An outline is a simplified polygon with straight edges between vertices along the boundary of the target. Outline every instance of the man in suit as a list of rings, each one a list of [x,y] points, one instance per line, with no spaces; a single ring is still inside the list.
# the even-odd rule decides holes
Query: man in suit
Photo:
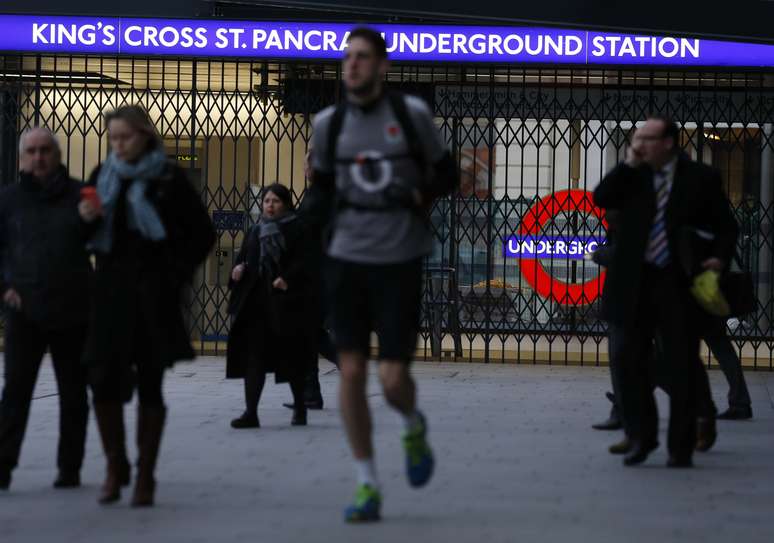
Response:
[[[696,425],[701,405],[712,404],[706,375],[698,363],[700,331],[696,325],[699,310],[690,293],[692,278],[679,264],[680,244],[686,229],[699,229],[714,235],[708,255],[700,264],[701,269],[724,270],[732,258],[737,232],[737,226],[722,190],[720,176],[716,170],[691,160],[679,151],[679,130],[675,123],[665,117],[652,117],[636,132],[625,161],[608,174],[594,193],[595,204],[603,208],[619,210],[616,249],[612,254],[602,301],[607,318],[622,329],[622,381],[621,400],[632,447],[624,459],[625,466],[643,463],[650,453],[658,447],[658,415],[653,395],[651,354],[657,335],[671,388],[668,445],[670,467],[690,467],[696,440]]]

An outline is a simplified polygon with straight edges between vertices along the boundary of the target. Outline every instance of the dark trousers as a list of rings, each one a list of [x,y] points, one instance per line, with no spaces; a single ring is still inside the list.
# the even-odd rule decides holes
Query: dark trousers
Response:
[[[40,366],[46,350],[50,348],[59,394],[60,416],[59,420],[58,469],[65,471],[79,471],[83,460],[88,418],[87,379],[81,357],[86,331],[85,325],[61,330],[47,330],[28,320],[18,312],[8,313],[5,332],[5,382],[0,409],[0,469],[11,470],[17,466],[29,416],[31,402]]]
[[[627,328],[619,324],[609,323],[608,328],[608,340],[609,362],[613,392],[616,400],[616,408],[623,425],[626,436],[632,438],[634,431],[628,423],[623,403],[624,387],[625,350],[626,340],[625,336]],[[644,354],[649,358],[648,367],[651,388],[660,388],[669,395],[672,391],[671,378],[672,372],[663,351],[662,342],[657,338],[648,353]],[[718,412],[713,400],[707,373],[700,358],[696,356],[695,381],[697,404],[697,413],[699,417],[713,418]]]
[[[644,271],[640,287],[640,304],[636,321],[623,327],[620,350],[620,378],[623,410],[627,432],[632,439],[640,441],[656,441],[658,433],[658,414],[653,391],[657,379],[669,382],[670,416],[668,434],[668,449],[671,455],[681,460],[691,458],[696,438],[696,421],[700,391],[708,390],[708,381],[699,360],[699,339],[695,324],[694,308],[687,289],[679,286],[671,269],[660,270],[647,266]],[[654,340],[659,339],[661,365],[654,364]],[[663,378],[656,377],[663,371]]]
[[[744,376],[740,360],[725,330],[725,321],[721,319],[713,319],[704,338],[710,349],[717,359],[729,385],[728,400],[729,406],[733,408],[747,408],[751,406],[751,399]]]

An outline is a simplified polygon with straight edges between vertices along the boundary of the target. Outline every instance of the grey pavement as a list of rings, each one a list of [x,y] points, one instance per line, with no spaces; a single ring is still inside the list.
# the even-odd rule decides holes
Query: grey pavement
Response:
[[[439,461],[435,478],[425,490],[411,490],[405,481],[400,444],[401,419],[387,408],[372,376],[370,394],[375,413],[377,462],[384,490],[384,522],[375,526],[347,526],[341,520],[342,509],[354,490],[352,465],[335,405],[338,375],[327,363],[321,380],[328,405],[323,412],[311,412],[308,428],[290,427],[290,412],[280,406],[291,397],[287,386],[268,383],[260,409],[261,430],[231,430],[228,421],[242,411],[242,382],[223,380],[223,359],[204,357],[171,371],[165,384],[170,413],[158,471],[157,508],[135,511],[128,506],[128,493],[117,506],[101,507],[95,501],[104,466],[96,428],[92,419],[81,490],[52,490],[58,413],[55,383],[49,362],[42,370],[20,465],[9,492],[0,494],[0,542],[267,542],[392,542],[396,541],[491,542],[700,542],[772,543],[774,534],[774,373],[748,373],[756,418],[749,422],[720,422],[720,441],[710,453],[696,455],[696,470],[668,470],[663,446],[640,468],[626,468],[605,450],[620,434],[594,431],[588,427],[609,409],[602,393],[610,387],[606,368],[416,363],[421,406],[430,420],[430,437]],[[719,371],[710,373],[718,406],[724,406],[725,384]],[[666,411],[665,396],[659,396],[663,428]],[[127,409],[133,439],[134,407]]]

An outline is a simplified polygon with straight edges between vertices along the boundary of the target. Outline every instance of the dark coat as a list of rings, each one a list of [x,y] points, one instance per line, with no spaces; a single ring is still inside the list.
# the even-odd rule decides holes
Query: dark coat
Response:
[[[194,359],[190,336],[184,321],[182,299],[184,286],[190,282],[196,269],[206,258],[216,239],[216,234],[207,210],[182,169],[170,163],[159,178],[150,181],[147,195],[156,208],[167,232],[167,238],[159,243],[146,240],[130,232],[126,225],[126,191],[130,183],[125,179],[115,212],[113,249],[109,255],[98,254],[89,333],[84,358],[91,365],[122,363],[132,365],[137,356],[165,367],[179,360]],[[99,167],[90,177],[90,184],[96,184]]]
[[[615,248],[610,260],[602,296],[602,317],[612,322],[622,324],[632,324],[638,312],[640,291],[639,287],[644,266],[644,257],[656,209],[652,170],[646,166],[634,169],[622,163],[607,175],[594,192],[594,203],[601,208],[619,210]],[[680,253],[681,234],[687,227],[709,231],[716,236],[708,253],[729,264],[734,253],[738,227],[722,189],[720,175],[717,170],[681,155],[678,159],[666,212],[666,227],[669,249],[674,261]],[[679,266],[672,266],[679,282],[688,289],[691,277]]]
[[[65,168],[60,166],[55,178],[43,186],[29,174],[21,174],[20,181],[3,189],[0,195],[0,295],[10,288],[16,289],[22,300],[22,312],[26,318],[44,328],[59,329],[86,324],[88,317],[91,265],[84,245],[86,233],[80,220],[77,209],[82,184],[69,177]]]
[[[227,346],[227,378],[244,378],[248,364],[257,364],[267,372],[274,372],[277,382],[283,382],[304,374],[317,357],[317,331],[318,323],[317,294],[318,289],[316,273],[308,265],[308,254],[311,248],[304,224],[299,219],[279,226],[285,238],[286,249],[280,257],[279,274],[288,284],[287,292],[271,287],[277,276],[267,277],[259,272],[260,249],[257,225],[248,232],[235,264],[247,264],[244,275],[239,283],[231,282],[230,286],[232,290],[228,310],[233,319]]]

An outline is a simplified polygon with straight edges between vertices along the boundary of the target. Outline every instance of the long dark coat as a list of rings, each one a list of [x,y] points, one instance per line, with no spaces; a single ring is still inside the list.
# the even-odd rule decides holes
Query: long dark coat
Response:
[[[617,241],[611,254],[606,280],[602,295],[603,318],[618,324],[633,323],[638,313],[640,297],[640,282],[644,265],[644,256],[656,209],[656,197],[653,185],[653,171],[645,165],[634,169],[622,163],[606,176],[594,192],[594,203],[601,208],[619,210],[615,237]],[[678,160],[665,216],[667,236],[670,252],[675,259],[681,250],[680,232],[687,228],[695,228],[710,232],[715,236],[710,253],[729,264],[733,256],[738,228],[723,190],[719,172],[715,169],[691,160],[684,154]],[[687,290],[691,280],[679,266],[674,266],[678,282]]]
[[[125,179],[115,212],[113,251],[107,255],[98,254],[90,324],[84,360],[91,365],[112,364],[132,365],[138,357],[164,367],[171,366],[175,361],[194,359],[194,354],[183,316],[182,295],[184,286],[190,282],[196,269],[204,260],[215,242],[216,234],[207,210],[182,169],[170,163],[159,178],[150,181],[147,195],[158,211],[167,233],[167,239],[160,242],[147,241],[129,232],[126,226],[126,191],[130,183]],[[91,174],[89,183],[95,185],[99,169]]]
[[[29,174],[21,173],[19,183],[12,184],[0,191],[0,296],[9,288],[15,288],[23,302],[21,311],[25,318],[46,329],[61,329],[85,325],[88,318],[88,303],[92,272],[89,256],[84,246],[85,232],[77,210],[82,184],[69,177],[65,168],[60,166],[54,178],[43,185]]]
[[[248,364],[258,364],[265,372],[275,372],[276,382],[285,382],[304,375],[317,356],[317,335],[318,319],[316,274],[309,268],[308,253],[310,246],[304,225],[299,219],[278,226],[285,238],[286,248],[281,255],[278,275],[287,281],[288,289],[284,291],[273,288],[272,284],[277,276],[267,277],[259,272],[260,250],[257,225],[250,230],[234,264],[247,264],[241,281],[229,283],[232,290],[229,305],[229,313],[233,318],[227,346],[227,378],[244,378]]]

